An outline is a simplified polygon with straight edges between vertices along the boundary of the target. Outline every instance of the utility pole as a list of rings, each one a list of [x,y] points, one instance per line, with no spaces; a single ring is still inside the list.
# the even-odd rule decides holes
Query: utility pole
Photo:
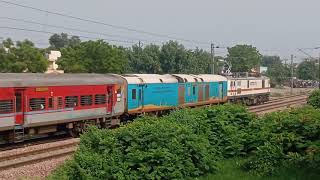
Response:
[[[320,54],[319,52],[318,65],[318,89],[320,89]]]
[[[212,74],[215,74],[215,68],[214,70],[215,66],[215,61],[214,57],[215,55],[214,48],[215,48],[213,43],[211,43],[211,49],[212,63]]]
[[[291,56],[291,86],[290,93],[292,96],[293,92],[293,60],[294,56],[292,54]]]

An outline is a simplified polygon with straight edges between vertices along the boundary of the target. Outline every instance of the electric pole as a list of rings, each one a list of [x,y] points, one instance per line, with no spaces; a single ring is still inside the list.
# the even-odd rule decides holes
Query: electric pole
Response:
[[[211,43],[211,49],[212,63],[212,74],[215,74],[215,68],[214,70],[215,66],[215,60],[214,58],[215,54],[214,56],[215,51],[214,53],[214,48],[215,48],[213,43]]]
[[[294,56],[292,54],[291,56],[291,86],[290,93],[292,96],[293,92],[293,60]]]
[[[318,89],[320,89],[320,54],[319,52],[318,65]]]

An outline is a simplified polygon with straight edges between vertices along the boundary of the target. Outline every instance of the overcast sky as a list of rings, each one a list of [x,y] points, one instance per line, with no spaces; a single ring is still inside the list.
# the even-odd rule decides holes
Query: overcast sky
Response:
[[[201,42],[181,42],[191,49],[197,46],[208,49],[210,41],[223,47],[232,46],[236,44],[251,44],[257,47],[262,54],[279,55],[287,59],[293,52],[298,58],[305,56],[298,52],[296,48],[307,48],[320,46],[319,36],[320,32],[320,0],[314,0],[80,0],[5,0],[12,2],[83,18],[144,31]],[[151,36],[91,23],[80,21],[6,4],[0,3],[0,27],[15,27],[54,32],[66,32],[70,34],[99,38],[132,41],[137,42],[140,38],[144,44],[155,41],[160,43],[168,40],[168,38]],[[15,40],[27,38],[37,42],[39,46],[45,46],[48,41],[49,34],[45,34],[4,29],[0,29],[0,37],[10,37]],[[30,24],[4,19],[3,17],[16,18],[51,25],[56,25],[88,31],[92,31],[103,34],[117,35],[113,37],[54,28],[47,26]],[[218,54],[225,54],[225,49],[217,49]],[[307,52],[315,56],[319,52],[308,50]],[[126,46],[131,45],[123,42],[119,43]],[[208,45],[202,44],[208,41]]]

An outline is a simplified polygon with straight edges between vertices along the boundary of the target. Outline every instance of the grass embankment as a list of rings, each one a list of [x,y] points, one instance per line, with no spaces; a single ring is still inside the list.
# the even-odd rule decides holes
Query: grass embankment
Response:
[[[200,180],[319,180],[320,178],[320,173],[313,170],[306,169],[300,168],[283,168],[279,167],[279,169],[274,174],[266,176],[261,176],[256,174],[252,172],[245,171],[242,169],[242,165],[246,162],[246,159],[240,158],[233,158],[226,160],[222,160],[218,162],[219,170],[218,172],[214,174],[210,174],[199,178],[195,178],[195,179]]]

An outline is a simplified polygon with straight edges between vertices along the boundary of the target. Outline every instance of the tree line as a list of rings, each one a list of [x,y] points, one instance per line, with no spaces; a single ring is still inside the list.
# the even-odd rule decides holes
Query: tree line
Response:
[[[200,48],[190,49],[175,41],[169,41],[161,45],[149,44],[143,46],[135,45],[127,47],[112,45],[102,40],[91,41],[81,41],[79,37],[75,36],[69,36],[65,33],[51,35],[49,39],[50,47],[42,49],[35,47],[34,43],[28,40],[14,43],[11,39],[4,40],[0,49],[0,72],[45,72],[47,67],[47,62],[45,56],[50,50],[60,50],[63,56],[57,61],[58,67],[68,73],[116,73],[120,74],[125,73],[156,73],[160,74],[171,73],[181,73],[200,74],[211,73],[212,57],[210,53]],[[220,71],[227,61],[231,66],[232,72],[248,72],[261,65],[268,67],[267,75],[270,76],[275,84],[282,84],[290,75],[290,68],[281,62],[280,56],[262,56],[258,49],[253,46],[244,44],[228,48],[228,53],[226,57],[215,57],[215,72]],[[316,73],[317,69],[314,62],[307,61],[300,64],[294,74],[303,79],[316,79]]]

